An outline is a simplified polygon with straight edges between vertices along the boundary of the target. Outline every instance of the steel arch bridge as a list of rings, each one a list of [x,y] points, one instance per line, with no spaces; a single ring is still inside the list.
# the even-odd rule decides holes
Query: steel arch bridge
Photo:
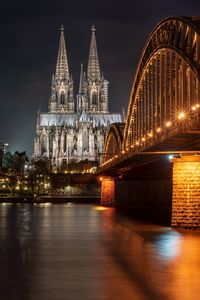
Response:
[[[106,134],[105,139],[104,158],[106,161],[110,159],[114,156],[116,157],[114,158],[118,158],[118,154],[122,151],[123,135],[124,129],[125,124],[123,123],[113,123],[115,124],[111,124]]]
[[[164,20],[157,25],[149,37],[142,52],[141,58],[137,69],[129,101],[127,117],[123,134],[123,140],[119,155],[124,155],[140,151],[148,151],[148,149],[153,149],[161,143],[163,148],[164,142],[175,136],[189,136],[197,140],[200,138],[199,114],[200,108],[200,17],[172,17]],[[104,152],[112,148],[110,144],[113,138],[111,138],[112,130],[110,129],[106,136]],[[177,140],[174,146],[175,149],[179,146]],[[184,142],[182,138],[181,148],[184,148]],[[107,154],[105,157],[103,164],[106,164]],[[116,137],[115,144],[118,143]]]

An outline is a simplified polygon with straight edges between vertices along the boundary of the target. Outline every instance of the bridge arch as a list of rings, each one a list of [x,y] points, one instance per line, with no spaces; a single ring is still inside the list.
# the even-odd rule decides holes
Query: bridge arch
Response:
[[[124,123],[113,123],[115,124],[111,124],[107,131],[105,138],[104,147],[104,149],[103,162],[108,160],[112,157],[118,156],[120,152],[121,152],[123,140]]]
[[[185,119],[191,119],[195,114],[200,105],[200,17],[172,17],[164,20],[155,27],[148,40],[143,50],[134,80],[129,103],[126,123],[124,132],[123,149],[125,151],[130,149],[147,148],[157,142],[162,133],[172,129]]]

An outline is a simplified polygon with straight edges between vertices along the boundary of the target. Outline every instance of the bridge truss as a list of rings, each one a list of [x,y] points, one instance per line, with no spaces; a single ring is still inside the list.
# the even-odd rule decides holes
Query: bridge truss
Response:
[[[120,155],[125,155],[132,151],[147,151],[154,146],[172,136],[192,130],[200,135],[199,117],[200,107],[200,17],[172,17],[164,20],[156,26],[147,41],[142,53],[136,73],[129,102],[127,117],[123,134],[123,139],[120,150]],[[114,159],[108,150],[117,149],[119,141],[116,130],[113,136],[113,128],[107,134],[104,151],[107,155],[105,156],[104,163],[109,158]],[[115,150],[114,156],[117,157]]]

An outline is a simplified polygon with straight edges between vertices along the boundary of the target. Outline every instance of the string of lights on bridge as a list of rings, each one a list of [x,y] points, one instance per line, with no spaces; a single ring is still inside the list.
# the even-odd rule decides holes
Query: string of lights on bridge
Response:
[[[160,135],[163,132],[167,133],[166,132],[166,130],[168,130],[172,128],[173,123],[178,121],[181,122],[182,122],[189,119],[190,117],[190,112],[195,113],[195,116],[197,116],[196,112],[199,110],[200,110],[200,105],[198,102],[197,104],[192,106],[190,111],[185,109],[182,110],[177,113],[174,122],[173,122],[169,120],[165,123],[165,127],[164,128],[158,127],[155,132]],[[138,148],[139,147],[144,145],[147,140],[153,138],[154,136],[152,129],[147,135],[142,137],[141,139],[141,143],[140,141],[136,141],[135,144],[135,148],[134,145],[131,145],[131,150],[130,148],[126,148],[124,151],[122,148],[121,154],[116,154],[111,158],[110,158],[101,164],[101,167],[103,167],[112,162],[115,161],[122,156],[126,155],[127,152],[135,150],[136,147]]]

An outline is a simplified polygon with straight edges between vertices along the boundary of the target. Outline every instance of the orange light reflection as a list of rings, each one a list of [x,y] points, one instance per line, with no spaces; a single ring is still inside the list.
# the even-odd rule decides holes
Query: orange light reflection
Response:
[[[110,208],[102,206],[101,206],[95,206],[95,210],[100,211],[106,210]]]

